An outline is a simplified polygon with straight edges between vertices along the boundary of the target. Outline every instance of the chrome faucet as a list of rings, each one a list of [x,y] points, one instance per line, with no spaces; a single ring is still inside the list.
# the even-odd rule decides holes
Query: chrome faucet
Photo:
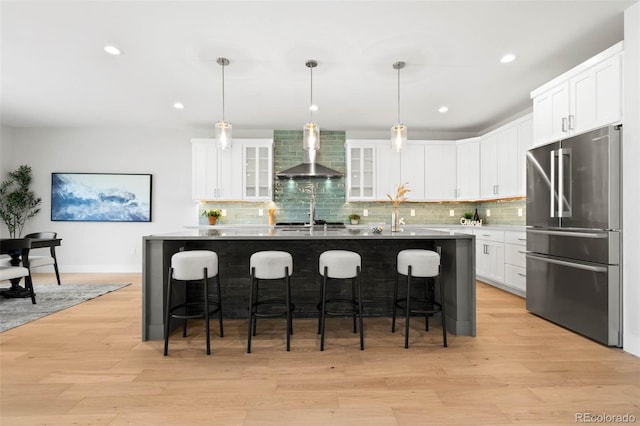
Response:
[[[316,221],[315,217],[316,197],[316,190],[315,186],[312,182],[309,186],[310,199],[309,208],[309,226],[313,227],[314,226]]]

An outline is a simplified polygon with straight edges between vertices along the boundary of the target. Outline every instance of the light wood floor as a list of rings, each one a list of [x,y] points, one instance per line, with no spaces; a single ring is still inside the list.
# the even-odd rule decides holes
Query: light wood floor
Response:
[[[450,336],[448,349],[441,346],[441,330],[434,326],[428,334],[419,329],[423,321],[412,321],[410,350],[403,349],[403,329],[391,335],[389,318],[365,318],[365,350],[360,352],[357,335],[351,334],[349,319],[329,319],[325,352],[320,352],[315,320],[295,320],[291,353],[284,351],[284,320],[276,319],[260,321],[252,355],[245,353],[246,321],[225,320],[225,337],[220,339],[215,325],[211,357],[204,354],[203,327],[194,324],[191,335],[184,340],[178,331],[172,337],[169,357],[162,357],[162,341],[141,342],[141,274],[64,274],[62,284],[132,282],[131,286],[0,334],[1,400],[1,425],[301,425],[554,424],[574,424],[578,413],[597,415],[633,415],[640,424],[640,359],[618,349],[606,348],[527,313],[522,299],[478,282],[477,291],[477,338]],[[54,282],[52,275],[35,275],[35,283]],[[25,310],[32,305],[25,298]]]

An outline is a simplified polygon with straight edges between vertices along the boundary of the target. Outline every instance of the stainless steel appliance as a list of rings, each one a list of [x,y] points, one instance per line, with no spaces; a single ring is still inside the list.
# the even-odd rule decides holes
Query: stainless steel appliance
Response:
[[[620,269],[621,247],[620,160],[621,126],[608,126],[596,130],[532,149],[527,154],[527,253],[526,306],[529,311],[601,343],[612,346],[622,346],[621,329],[621,273]]]

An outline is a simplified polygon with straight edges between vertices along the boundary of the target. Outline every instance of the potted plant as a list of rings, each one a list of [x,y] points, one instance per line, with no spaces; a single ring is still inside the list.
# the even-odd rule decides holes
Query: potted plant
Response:
[[[217,220],[222,214],[221,210],[219,209],[211,209],[207,210],[204,210],[201,215],[207,217],[210,225],[215,225]]]
[[[464,218],[468,220],[472,220],[473,216],[473,213],[469,212],[465,212],[463,215]]]
[[[30,166],[22,165],[15,171],[9,173],[10,178],[0,184],[0,217],[7,227],[9,231],[10,238],[20,238],[26,221],[36,215],[40,210],[39,206],[43,200],[39,197],[36,197],[34,192],[29,189],[32,179],[32,170]]]
[[[355,213],[353,213],[348,216],[352,225],[356,225],[358,224],[360,219],[360,215]]]

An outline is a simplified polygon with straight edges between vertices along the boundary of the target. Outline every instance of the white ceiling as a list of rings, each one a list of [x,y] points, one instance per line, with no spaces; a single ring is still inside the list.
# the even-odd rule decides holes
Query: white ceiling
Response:
[[[408,64],[401,72],[401,120],[409,127],[409,139],[437,134],[474,134],[530,107],[529,91],[623,39],[623,10],[636,1],[288,1],[137,1],[67,1],[1,1],[1,69],[0,116],[2,125],[24,127],[134,126],[210,130],[222,118],[221,69],[215,58],[228,57],[231,63],[225,70],[226,119],[233,123],[235,136],[262,129],[300,129],[309,118],[310,73],[304,62],[314,58],[320,63],[314,71],[314,101],[321,107],[313,116],[321,129],[357,132],[386,132],[397,119],[397,73],[391,65],[400,59]],[[116,44],[125,54],[110,57],[102,50],[105,44]],[[519,55],[515,62],[505,65],[498,61],[507,51]],[[446,115],[436,111],[441,104],[450,107]],[[179,100],[186,108],[178,111],[172,105]]]

